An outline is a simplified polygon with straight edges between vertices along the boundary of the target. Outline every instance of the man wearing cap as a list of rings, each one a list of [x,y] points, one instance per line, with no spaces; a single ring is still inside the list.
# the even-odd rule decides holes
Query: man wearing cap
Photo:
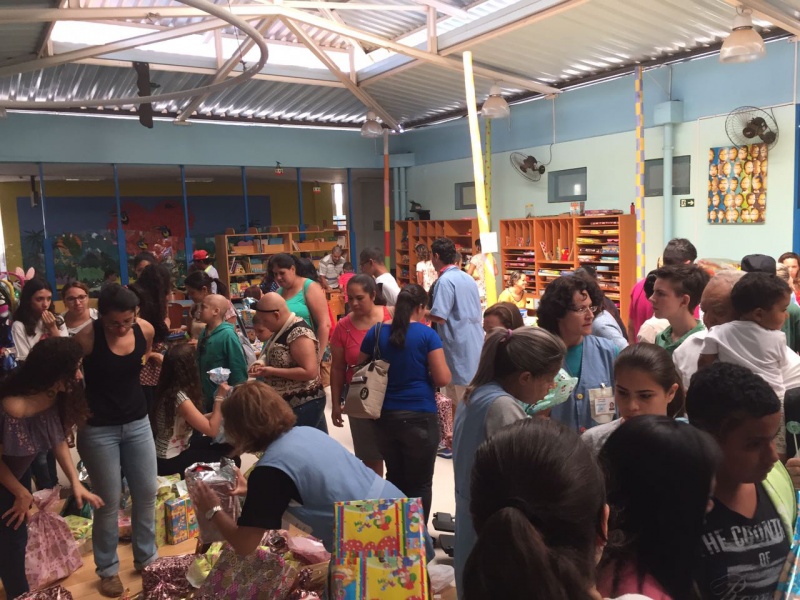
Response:
[[[196,270],[204,271],[211,279],[219,279],[219,274],[217,270],[212,264],[207,251],[203,249],[200,249],[193,252],[193,262]],[[213,294],[217,294],[217,288],[216,283],[212,283],[209,291]]]

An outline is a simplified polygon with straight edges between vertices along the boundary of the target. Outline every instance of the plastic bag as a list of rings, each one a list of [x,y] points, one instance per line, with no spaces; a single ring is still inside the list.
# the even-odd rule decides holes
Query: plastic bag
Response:
[[[437,564],[431,564],[427,566],[428,576],[433,593],[436,594],[440,593],[455,584],[455,572],[453,567],[449,565]]]
[[[26,548],[25,573],[31,590],[39,590],[54,582],[67,577],[83,565],[79,550],[68,525],[60,515],[50,511],[60,499],[60,485],[50,489],[37,492],[33,495],[34,504],[39,510],[29,519],[28,532],[28,540]]]
[[[236,522],[241,513],[241,507],[237,497],[228,495],[228,492],[235,488],[237,479],[234,463],[224,457],[220,463],[195,463],[185,470],[185,479],[190,498],[197,506],[197,482],[202,481],[212,489],[216,494],[223,511]],[[213,522],[206,520],[202,515],[198,515],[199,538],[203,544],[221,541],[225,541],[223,536]]]

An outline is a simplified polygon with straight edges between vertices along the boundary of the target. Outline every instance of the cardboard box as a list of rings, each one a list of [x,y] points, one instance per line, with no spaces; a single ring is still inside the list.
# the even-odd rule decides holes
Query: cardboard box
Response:
[[[186,497],[168,500],[165,504],[165,519],[167,543],[175,545],[197,536],[197,521],[192,504],[191,499]]]

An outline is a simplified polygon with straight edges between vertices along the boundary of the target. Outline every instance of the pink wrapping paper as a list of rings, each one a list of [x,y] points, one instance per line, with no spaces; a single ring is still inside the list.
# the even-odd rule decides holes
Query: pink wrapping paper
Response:
[[[61,586],[57,585],[39,591],[29,592],[20,596],[18,596],[16,600],[73,600],[73,596],[68,590]]]
[[[60,497],[60,485],[52,489],[39,491],[33,495],[34,503],[38,510],[30,519],[28,526],[28,540],[26,549],[25,573],[31,590],[39,590],[54,582],[67,577],[83,565],[79,549],[65,520],[56,513],[46,510],[54,507]]]
[[[189,597],[194,589],[187,579],[187,571],[197,556],[190,554],[189,555],[161,557],[146,567],[142,573],[142,581],[143,589],[142,596],[143,600],[175,600]]]

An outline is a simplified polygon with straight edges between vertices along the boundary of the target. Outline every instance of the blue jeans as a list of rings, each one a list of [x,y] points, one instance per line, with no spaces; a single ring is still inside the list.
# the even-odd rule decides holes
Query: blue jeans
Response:
[[[148,416],[120,426],[84,426],[78,433],[77,447],[88,471],[93,492],[100,496],[105,503],[104,507],[94,510],[93,533],[93,548],[97,574],[101,577],[109,577],[118,573],[119,563],[117,552],[118,538],[118,514],[121,490],[121,468],[124,473],[130,489],[132,501],[132,545],[135,569],[140,570],[158,557],[155,536],[155,502],[157,490],[157,471],[155,445]]]
[[[298,407],[294,407],[293,411],[297,417],[296,426],[305,426],[314,427],[328,434],[327,422],[325,416],[326,397],[324,397],[307,402]]]

